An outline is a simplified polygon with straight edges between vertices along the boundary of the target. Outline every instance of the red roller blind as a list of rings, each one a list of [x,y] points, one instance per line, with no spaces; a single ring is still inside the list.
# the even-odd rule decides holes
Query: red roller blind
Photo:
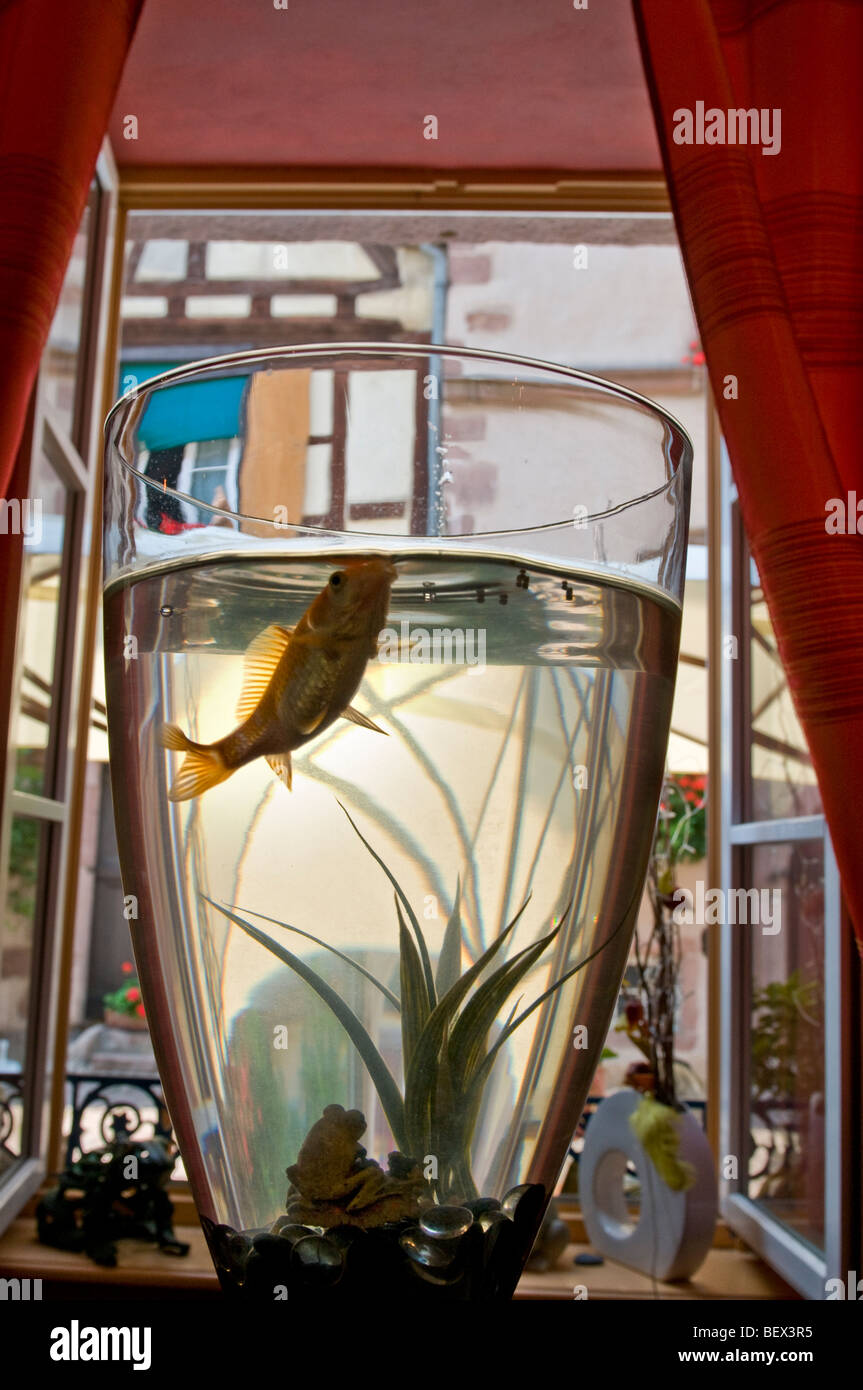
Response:
[[[853,0],[726,0],[633,0],[641,47],[685,264],[750,544],[758,567],[792,695],[812,753],[826,814],[860,945],[863,932],[863,534],[827,532],[830,500],[863,494],[863,164],[860,137],[863,126],[863,5]]]

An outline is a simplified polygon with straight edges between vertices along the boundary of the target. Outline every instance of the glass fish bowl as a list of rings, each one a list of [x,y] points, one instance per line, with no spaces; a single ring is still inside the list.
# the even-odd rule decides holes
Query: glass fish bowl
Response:
[[[169,371],[127,392],[107,418],[104,602],[110,756],[120,860],[139,978],[170,1115],[222,1287],[241,1298],[509,1300],[564,1163],[609,1028],[634,928],[660,796],[678,654],[692,450],[684,430],[659,407],[621,387],[548,362],[432,345],[357,343],[246,352]]]

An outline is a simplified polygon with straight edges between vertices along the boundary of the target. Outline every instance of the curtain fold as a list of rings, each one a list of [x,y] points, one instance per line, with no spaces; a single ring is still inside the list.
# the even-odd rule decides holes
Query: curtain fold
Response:
[[[7,497],[30,392],[36,376],[124,64],[144,0],[7,0],[0,4],[0,494]],[[27,486],[19,468],[15,487]]]
[[[708,368],[729,452],[746,532],[763,586],[792,697],[807,738],[858,942],[863,947],[863,534],[856,534],[856,508],[843,533],[835,530],[836,498],[848,512],[849,492],[863,501],[863,163],[859,147],[863,119],[863,3],[847,0],[764,0],[632,0],[674,213]]]

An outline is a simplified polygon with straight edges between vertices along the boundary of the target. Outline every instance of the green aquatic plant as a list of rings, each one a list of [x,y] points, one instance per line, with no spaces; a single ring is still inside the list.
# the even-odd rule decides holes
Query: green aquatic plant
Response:
[[[477,960],[461,973],[462,928],[459,884],[434,971],[419,920],[397,880],[342,806],[353,829],[393,885],[399,934],[400,998],[358,962],[308,932],[255,911],[251,915],[311,940],[353,967],[383,995],[400,1016],[404,1074],[403,1095],[367,1029],[342,997],[307,963],[235,911],[202,895],[207,902],[301,977],[330,1008],[356,1048],[373,1081],[399,1151],[424,1165],[431,1156],[438,1161],[430,1184],[437,1197],[459,1194],[464,1200],[478,1195],[470,1170],[470,1150],[485,1088],[501,1048],[527,1018],[602,950],[611,937],[571,968],[519,1013],[520,995],[490,1045],[490,1032],[511,995],[556,938],[570,912],[569,902],[550,932],[491,970],[493,964],[526,908],[530,897]]]

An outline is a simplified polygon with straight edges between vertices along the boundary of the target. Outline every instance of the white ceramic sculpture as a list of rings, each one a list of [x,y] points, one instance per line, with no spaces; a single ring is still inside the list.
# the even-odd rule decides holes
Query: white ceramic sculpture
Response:
[[[680,1118],[680,1158],[695,1167],[696,1181],[687,1191],[675,1192],[667,1186],[630,1126],[630,1120],[642,1097],[636,1090],[625,1089],[605,1099],[589,1122],[579,1168],[579,1186],[583,1218],[590,1242],[599,1253],[664,1282],[692,1277],[710,1250],[717,1216],[717,1184],[712,1152],[700,1125],[692,1113],[684,1110]],[[625,1199],[623,1182],[628,1160],[635,1166],[641,1187],[641,1205],[637,1221],[630,1216]]]

